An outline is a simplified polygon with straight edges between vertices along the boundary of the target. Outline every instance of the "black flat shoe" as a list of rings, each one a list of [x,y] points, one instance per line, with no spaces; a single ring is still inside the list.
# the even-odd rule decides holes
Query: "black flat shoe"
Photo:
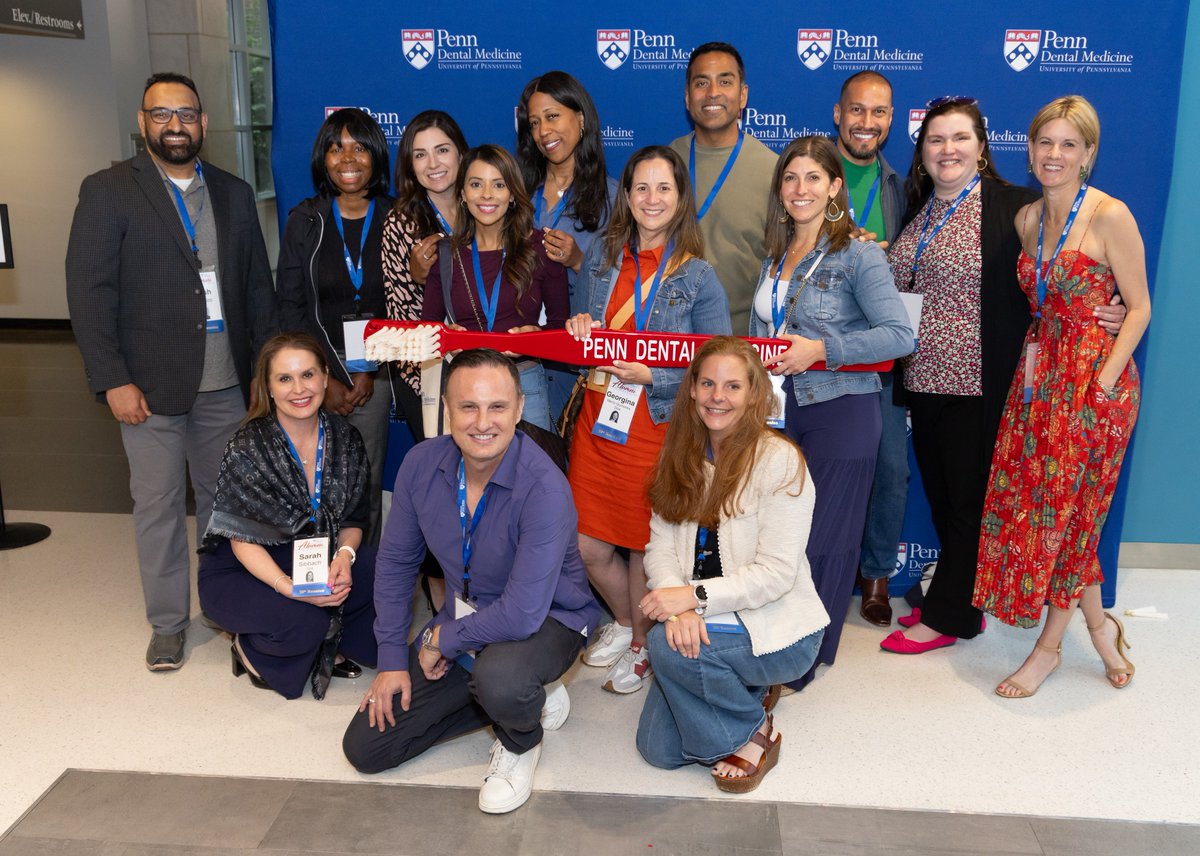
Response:
[[[245,673],[254,687],[261,689],[271,689],[265,680],[248,669],[241,659],[235,646],[231,645],[232,672],[234,677],[239,677]]]
[[[360,677],[363,672],[362,667],[350,659],[346,658],[339,662],[335,662],[332,669],[332,676],[339,678],[354,679]]]

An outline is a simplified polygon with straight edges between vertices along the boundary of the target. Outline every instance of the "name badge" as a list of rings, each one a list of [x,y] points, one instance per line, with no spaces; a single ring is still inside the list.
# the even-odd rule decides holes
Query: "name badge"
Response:
[[[205,293],[206,311],[206,333],[217,333],[226,331],[217,274],[214,268],[200,271],[200,278]]]
[[[1027,404],[1032,403],[1034,382],[1034,374],[1039,346],[1035,340],[1026,344],[1023,362],[1023,403]]]
[[[459,620],[477,612],[477,608],[467,601],[460,594],[454,596],[454,616],[455,620]],[[473,672],[474,661],[476,653],[475,651],[468,651],[455,658],[455,662],[462,666],[469,673]]]
[[[333,593],[328,584],[329,568],[329,538],[324,536],[293,540],[292,587],[292,595],[299,596],[327,595]]]
[[[914,351],[919,343],[919,333],[923,304],[923,294],[919,294],[907,292],[900,292],[899,296],[907,314],[914,337]]]
[[[781,375],[767,374],[771,384],[773,404],[766,421],[767,426],[781,430],[785,429],[786,393],[784,386],[785,376]]]
[[[628,384],[614,376],[610,378],[600,412],[592,429],[592,433],[596,436],[622,445],[626,445],[635,410],[645,388],[639,384]]]
[[[349,372],[372,372],[377,369],[378,363],[365,359],[365,329],[368,321],[372,316],[368,314],[343,316],[344,345],[346,358],[346,367]]]

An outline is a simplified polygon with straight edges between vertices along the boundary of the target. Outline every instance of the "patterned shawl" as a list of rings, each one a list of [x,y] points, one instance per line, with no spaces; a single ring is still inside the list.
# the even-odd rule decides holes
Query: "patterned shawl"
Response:
[[[368,489],[369,469],[365,447],[357,430],[341,416],[321,412],[320,417],[326,429],[321,503],[317,511],[315,525],[309,519],[312,513],[305,474],[291,455],[283,430],[272,415],[253,420],[237,431],[225,449],[217,483],[213,511],[200,552],[212,551],[221,537],[263,545],[285,544],[298,536],[328,534],[334,541],[343,525],[363,526],[369,517]]]

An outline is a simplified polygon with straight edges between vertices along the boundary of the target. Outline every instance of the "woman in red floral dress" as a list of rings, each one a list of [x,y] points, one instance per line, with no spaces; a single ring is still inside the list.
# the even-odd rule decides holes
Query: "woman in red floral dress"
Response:
[[[1020,669],[997,686],[996,694],[1009,698],[1030,697],[1061,661],[1061,641],[1077,601],[1112,685],[1121,689],[1131,682],[1135,670],[1122,651],[1127,647],[1120,621],[1103,610],[1099,586],[1103,578],[1096,550],[1137,413],[1140,391],[1137,370],[1130,358],[1151,319],[1143,244],[1134,219],[1125,204],[1086,184],[1099,143],[1099,120],[1093,107],[1080,96],[1065,96],[1050,103],[1035,116],[1029,132],[1030,166],[1043,188],[1043,198],[1022,208],[1015,217],[1023,248],[1017,271],[1035,317],[1007,403],[994,456],[980,542],[974,604],[1008,624],[1029,628],[1038,625],[1045,599],[1050,601],[1049,615],[1035,647]],[[1094,323],[1093,309],[1108,302],[1118,285],[1129,314],[1115,339]]]

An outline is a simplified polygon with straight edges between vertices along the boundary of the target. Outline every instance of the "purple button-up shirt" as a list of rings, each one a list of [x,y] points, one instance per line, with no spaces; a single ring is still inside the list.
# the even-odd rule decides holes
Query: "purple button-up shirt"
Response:
[[[474,533],[469,590],[478,612],[460,619],[453,619],[454,599],[463,592],[462,531],[458,513],[458,468],[462,455],[450,435],[421,442],[408,452],[398,473],[389,516],[378,554],[375,587],[375,633],[379,648],[379,670],[407,670],[412,595],[426,550],[434,555],[446,574],[446,604],[433,621],[441,627],[439,639],[441,653],[449,659],[494,642],[527,639],[550,617],[585,635],[593,629],[601,613],[588,585],[577,542],[577,515],[568,482],[548,456],[525,433],[518,431],[487,487],[486,509]]]

